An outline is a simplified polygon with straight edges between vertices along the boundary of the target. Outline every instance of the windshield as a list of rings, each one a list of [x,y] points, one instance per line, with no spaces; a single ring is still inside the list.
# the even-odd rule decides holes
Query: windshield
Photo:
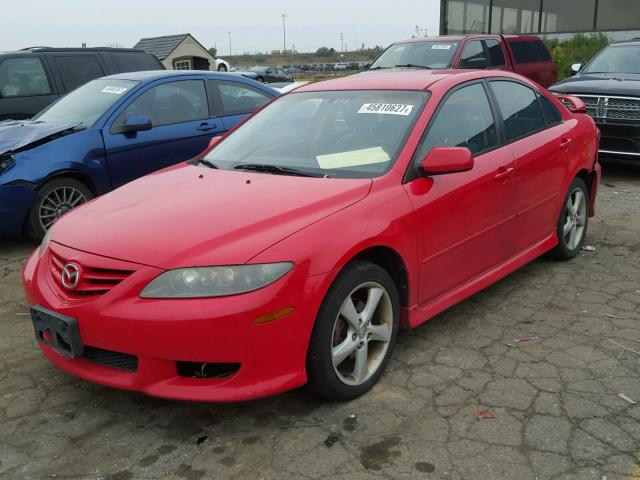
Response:
[[[458,42],[444,41],[417,42],[394,44],[387,48],[371,65],[369,69],[384,68],[392,68],[400,66],[408,66],[425,67],[433,69],[445,69],[450,67],[455,52],[459,44]]]
[[[319,176],[367,178],[380,175],[390,168],[408,136],[428,97],[427,92],[407,91],[330,91],[320,92],[293,93],[280,98],[258,113],[210,152],[206,157],[207,163],[215,165],[219,168],[243,168],[256,165],[282,168]]]
[[[640,47],[633,45],[620,45],[608,47],[595,57],[586,67],[582,73],[629,73],[640,74]]]
[[[135,86],[138,82],[128,80],[98,79],[90,82],[69,93],[35,116],[33,120],[48,122],[76,123],[86,128],[91,127],[104,113],[110,107],[128,91]]]

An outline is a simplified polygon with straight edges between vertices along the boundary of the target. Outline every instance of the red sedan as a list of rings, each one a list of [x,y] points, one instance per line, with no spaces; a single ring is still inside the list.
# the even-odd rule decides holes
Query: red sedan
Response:
[[[572,259],[583,245],[599,182],[598,132],[578,99],[564,98],[574,113],[539,86],[515,74],[491,71],[476,72],[377,71],[305,86],[272,102],[196,159],[130,183],[63,216],[24,266],[24,283],[40,348],[52,363],[89,381],[163,397],[204,401],[237,401],[270,395],[304,385],[317,394],[334,399],[351,399],[364,393],[378,381],[390,357],[400,327],[413,328],[548,251],[561,259]]]

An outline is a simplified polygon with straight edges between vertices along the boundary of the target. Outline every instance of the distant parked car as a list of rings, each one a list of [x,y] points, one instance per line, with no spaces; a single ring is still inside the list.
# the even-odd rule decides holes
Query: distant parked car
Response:
[[[94,197],[148,173],[189,159],[204,150],[213,136],[222,135],[250,113],[279,94],[276,90],[239,76],[214,72],[176,71],[154,71],[122,74],[96,79],[70,93],[28,121],[0,121],[0,235],[20,234],[24,227],[33,237],[42,237],[59,216]]]
[[[37,47],[9,53],[0,53],[0,120],[9,119],[25,119],[31,117],[68,92],[93,79],[113,74],[136,71],[165,69],[163,65],[152,55],[141,50],[131,49],[99,48],[86,48],[82,49]]]
[[[231,67],[229,63],[223,59],[217,58],[215,60],[215,70],[222,72],[224,72],[231,71]]]
[[[348,70],[349,66],[347,63],[337,63],[333,65],[333,70],[336,71],[344,71]]]
[[[265,66],[258,66],[251,68],[247,71],[243,71],[235,72],[262,83],[291,82],[293,82],[293,75],[280,68]]]
[[[450,35],[406,40],[392,44],[379,55],[369,68],[371,70],[395,68],[456,69],[480,69],[513,71],[531,79],[543,86],[548,87],[557,81],[557,67],[543,43],[537,36],[529,35]]]
[[[593,117],[601,132],[600,151],[601,156],[640,164],[640,40],[618,42],[608,46],[583,66],[577,64],[572,66],[574,76],[552,86],[550,90],[555,93],[562,93],[577,96],[583,100],[587,107],[587,113]]]

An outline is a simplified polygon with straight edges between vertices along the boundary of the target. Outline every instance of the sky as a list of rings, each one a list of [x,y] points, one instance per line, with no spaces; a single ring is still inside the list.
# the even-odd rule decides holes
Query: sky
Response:
[[[287,49],[294,45],[297,51],[313,51],[322,46],[341,49],[340,34],[344,35],[345,49],[353,50],[356,44],[371,47],[376,45],[385,46],[394,41],[410,37],[416,26],[427,29],[429,34],[438,35],[440,0],[323,0],[319,1],[291,0],[126,0],[5,0],[2,10],[2,27],[0,31],[0,51],[15,50],[32,46],[79,47],[84,42],[89,46],[113,46],[132,47],[140,38],[185,33],[190,33],[207,48],[217,46],[221,58],[229,54],[229,31],[233,54],[281,49],[283,45],[283,31],[281,14],[286,14]]]

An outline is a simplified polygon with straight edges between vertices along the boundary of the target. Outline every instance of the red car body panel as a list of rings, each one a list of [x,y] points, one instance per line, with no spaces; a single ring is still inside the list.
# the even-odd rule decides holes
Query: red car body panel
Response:
[[[592,214],[600,175],[595,124],[587,115],[573,114],[546,91],[540,90],[563,115],[563,123],[476,157],[472,171],[405,179],[420,139],[440,102],[450,89],[469,80],[492,77],[516,79],[537,88],[535,84],[511,73],[485,72],[430,73],[421,71],[389,72],[382,71],[300,87],[296,92],[326,90],[401,89],[429,91],[431,96],[390,171],[373,179],[308,178],[206,169],[185,164],[145,177],[69,213],[54,225],[51,242],[42,253],[34,252],[24,265],[24,285],[29,305],[38,305],[78,320],[81,338],[86,345],[137,356],[138,371],[123,372],[78,358],[71,359],[41,344],[40,348],[53,363],[82,378],[114,387],[135,390],[162,397],[206,401],[239,401],[278,393],[306,383],[305,356],[316,315],[329,287],[346,264],[356,257],[383,253],[406,278],[399,294],[402,300],[401,320],[403,327],[414,327],[556,246],[555,227],[569,183],[579,174],[589,183]],[[158,300],[140,298],[140,291],[154,278],[169,268],[292,261],[296,268],[269,286],[246,294],[215,298]],[[53,257],[91,269],[127,271],[126,278],[98,296],[77,295],[61,287]],[[240,363],[239,371],[224,379],[180,377],[175,362]],[[293,306],[293,312],[268,323],[254,324],[257,317]]]

